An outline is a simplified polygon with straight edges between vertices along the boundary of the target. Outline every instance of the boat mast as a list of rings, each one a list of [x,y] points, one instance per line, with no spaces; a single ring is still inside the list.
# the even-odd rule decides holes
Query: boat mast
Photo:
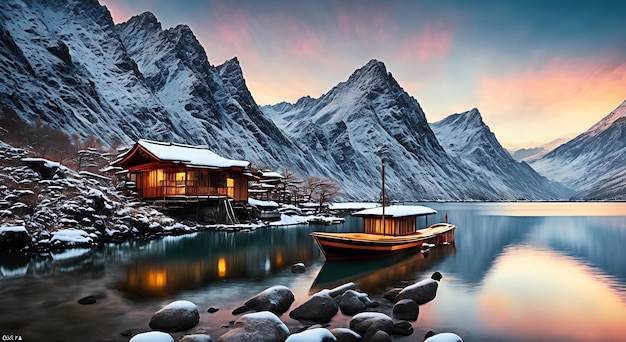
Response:
[[[382,163],[381,168],[381,173],[383,180],[382,184],[383,188],[382,190],[383,196],[382,194],[383,200],[383,214],[382,218],[383,230],[383,235],[386,235],[385,231],[387,227],[385,227],[385,157],[384,157],[382,158],[381,159]]]

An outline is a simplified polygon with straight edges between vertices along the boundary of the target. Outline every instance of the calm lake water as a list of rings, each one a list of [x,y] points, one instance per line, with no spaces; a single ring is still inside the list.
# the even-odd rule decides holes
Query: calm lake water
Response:
[[[119,333],[130,330],[134,333],[149,330],[148,323],[153,313],[173,300],[185,299],[194,302],[200,310],[200,324],[189,332],[207,332],[216,340],[236,317],[230,312],[254,295],[272,285],[287,285],[297,297],[292,309],[304,302],[311,293],[351,281],[381,304],[379,310],[390,314],[392,305],[381,297],[385,290],[428,277],[436,270],[443,274],[436,300],[421,306],[414,335],[393,339],[399,341],[422,341],[427,330],[456,332],[466,341],[626,341],[626,203],[426,203],[439,211],[437,221],[443,220],[444,212],[457,227],[455,245],[432,249],[427,259],[419,253],[398,258],[349,263],[327,263],[310,237],[311,230],[350,231],[360,229],[360,219],[348,218],[345,224],[334,226],[291,226],[236,233],[202,232],[191,235],[111,245],[96,249],[79,249],[31,258],[0,257],[0,335],[19,335],[23,341],[129,341]],[[331,327],[347,327],[350,318],[339,313],[331,322]],[[302,274],[292,274],[289,267],[296,262],[304,262],[308,270]],[[97,304],[80,306],[76,300],[89,295],[96,296]],[[301,325],[284,314],[281,318],[293,330]],[[206,312],[209,307],[220,308],[215,314]],[[175,333],[176,340],[184,333]]]

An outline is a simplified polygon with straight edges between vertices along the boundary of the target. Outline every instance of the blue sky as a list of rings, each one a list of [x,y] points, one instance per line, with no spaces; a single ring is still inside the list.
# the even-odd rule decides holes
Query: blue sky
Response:
[[[181,24],[189,25],[204,48],[211,63],[217,65],[235,56],[239,59],[248,86],[257,102],[262,105],[284,101],[293,102],[303,96],[319,97],[371,59],[383,61],[402,87],[419,101],[429,121],[437,121],[451,114],[478,108],[487,124],[506,148],[532,147],[560,137],[570,138],[584,131],[626,100],[626,1],[461,1],[248,1],[99,0],[111,10],[115,22],[122,22],[145,11],[153,12],[165,29]]]

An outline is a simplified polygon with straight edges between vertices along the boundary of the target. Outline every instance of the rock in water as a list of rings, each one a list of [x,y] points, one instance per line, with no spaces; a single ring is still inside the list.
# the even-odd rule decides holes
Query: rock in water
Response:
[[[353,315],[363,311],[372,303],[367,294],[358,292],[353,290],[346,290],[341,296],[339,301],[339,305],[341,312],[347,315]]]
[[[361,341],[361,336],[357,333],[356,332],[346,328],[336,328],[331,330],[331,332],[336,338],[337,342],[357,342]]]
[[[463,340],[457,335],[453,333],[443,333],[435,334],[434,332],[430,331],[426,334],[426,336],[424,342],[463,342]]]
[[[322,290],[312,296],[304,303],[290,312],[289,316],[294,319],[299,320],[316,322],[321,323],[327,323],[336,315],[339,310],[339,307],[337,303],[330,295],[328,290]]]
[[[197,306],[191,302],[183,300],[172,302],[155,313],[149,322],[149,326],[153,329],[169,332],[182,331],[189,329],[195,326],[199,323],[199,314]]]
[[[94,296],[89,296],[82,298],[78,300],[78,303],[82,305],[84,305],[95,304],[97,300],[96,299]]]
[[[233,310],[233,314],[243,313],[249,309],[256,311],[268,311],[280,316],[289,309],[295,298],[290,289],[281,285],[271,287],[261,292],[247,301],[243,306]]]
[[[210,335],[202,334],[192,334],[190,335],[186,335],[182,337],[177,341],[179,342],[213,342],[213,340]]]
[[[328,329],[324,328],[315,328],[306,330],[299,333],[293,334],[287,338],[286,342],[335,342],[336,338]]]
[[[286,340],[289,334],[289,330],[285,324],[274,314],[268,311],[265,311],[243,315],[234,324],[233,329],[224,334],[218,338],[218,342],[282,342]]]
[[[415,301],[418,305],[421,305],[431,301],[435,298],[437,292],[438,286],[438,282],[442,277],[439,272],[435,272],[430,279],[426,279],[409,286],[405,287],[402,291],[400,291],[396,297],[396,302],[405,299],[411,299]]]
[[[395,304],[393,308],[393,316],[398,319],[410,321],[416,321],[418,317],[419,313],[419,306],[414,300],[410,299],[402,299]]]

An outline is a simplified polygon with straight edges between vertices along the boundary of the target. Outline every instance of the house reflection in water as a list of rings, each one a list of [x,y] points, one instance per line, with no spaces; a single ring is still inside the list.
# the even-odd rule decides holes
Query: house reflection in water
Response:
[[[180,291],[199,288],[213,282],[229,279],[237,279],[269,276],[274,273],[282,271],[286,266],[282,251],[272,251],[268,253],[257,252],[249,250],[241,253],[232,253],[199,259],[185,260],[164,260],[144,259],[136,261],[128,267],[126,279],[119,285],[118,289],[136,297],[147,298],[158,298],[170,296]],[[312,258],[311,253],[301,260],[309,263]]]

